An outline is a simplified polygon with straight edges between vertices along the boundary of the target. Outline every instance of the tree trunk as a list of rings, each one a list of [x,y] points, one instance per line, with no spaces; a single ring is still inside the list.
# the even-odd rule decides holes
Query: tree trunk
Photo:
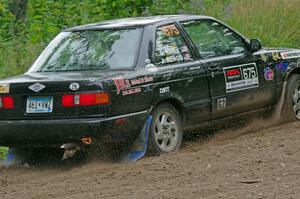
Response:
[[[16,21],[24,21],[26,17],[27,6],[28,0],[9,0],[9,8],[10,12],[14,14],[16,18]]]

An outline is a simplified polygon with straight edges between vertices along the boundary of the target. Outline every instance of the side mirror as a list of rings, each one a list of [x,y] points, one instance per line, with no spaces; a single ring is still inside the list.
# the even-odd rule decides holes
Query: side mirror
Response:
[[[262,47],[261,41],[258,39],[251,39],[250,42],[250,49],[252,53],[259,51]]]

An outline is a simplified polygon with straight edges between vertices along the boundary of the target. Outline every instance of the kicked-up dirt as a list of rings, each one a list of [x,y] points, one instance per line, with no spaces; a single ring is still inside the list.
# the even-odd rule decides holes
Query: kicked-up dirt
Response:
[[[114,198],[223,198],[246,199],[250,198],[291,199],[300,199],[300,122],[266,128],[262,125],[253,125],[243,129],[235,130],[229,130],[216,134],[205,140],[186,141],[182,149],[178,152],[156,157],[147,157],[135,163],[127,164],[121,164],[93,161],[79,166],[65,167],[61,166],[55,167],[0,168],[0,199],[7,199],[25,199],[62,198],[67,199]]]

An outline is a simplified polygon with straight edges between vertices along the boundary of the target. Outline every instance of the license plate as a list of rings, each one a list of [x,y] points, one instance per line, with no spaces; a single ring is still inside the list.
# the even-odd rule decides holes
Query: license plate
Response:
[[[29,113],[51,113],[53,109],[53,97],[28,97],[27,100],[27,105],[26,112]]]

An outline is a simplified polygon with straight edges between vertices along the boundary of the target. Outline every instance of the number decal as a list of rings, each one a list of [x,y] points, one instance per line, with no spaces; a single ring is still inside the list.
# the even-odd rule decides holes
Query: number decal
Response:
[[[257,67],[255,63],[249,63],[251,64],[240,65],[236,66],[226,67],[222,70],[224,70],[224,74],[226,87],[226,92],[228,93],[242,90],[254,88],[259,86]]]
[[[248,79],[254,78],[257,77],[256,68],[254,67],[250,67],[248,68],[244,68],[243,71],[243,75],[245,80]]]

